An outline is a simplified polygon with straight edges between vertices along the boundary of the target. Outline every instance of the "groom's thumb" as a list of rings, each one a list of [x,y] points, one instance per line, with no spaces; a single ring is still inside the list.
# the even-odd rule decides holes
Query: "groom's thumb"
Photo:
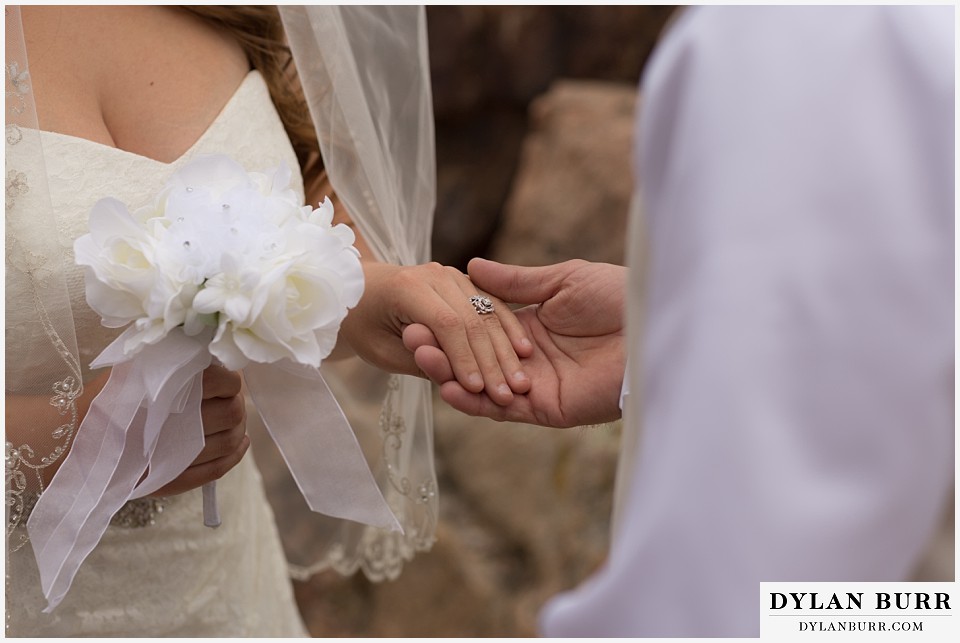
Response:
[[[468,271],[470,278],[477,287],[505,301],[520,304],[542,303],[557,293],[565,276],[569,273],[569,267],[564,264],[558,264],[540,267],[524,267],[499,263],[475,257],[468,265]]]

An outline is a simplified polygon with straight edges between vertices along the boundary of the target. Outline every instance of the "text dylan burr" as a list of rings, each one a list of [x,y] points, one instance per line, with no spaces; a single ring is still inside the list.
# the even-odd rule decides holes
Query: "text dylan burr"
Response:
[[[771,601],[770,608],[774,610],[786,609],[811,610],[861,610],[864,605],[864,592],[848,592],[841,594],[820,595],[816,592],[792,592],[788,593],[770,592]],[[918,592],[876,592],[867,605],[878,610],[894,609],[905,610],[950,610],[950,597],[948,593],[938,592],[934,593]]]

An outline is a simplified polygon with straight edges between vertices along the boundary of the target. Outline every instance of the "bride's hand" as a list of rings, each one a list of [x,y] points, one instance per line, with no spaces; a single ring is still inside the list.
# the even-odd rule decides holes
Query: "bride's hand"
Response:
[[[514,393],[523,394],[529,390],[530,380],[522,370],[518,356],[528,357],[533,349],[521,325],[507,306],[493,297],[494,313],[480,315],[469,300],[471,296],[480,294],[469,278],[457,269],[434,263],[406,267],[374,262],[364,262],[366,282],[365,291],[359,305],[349,313],[341,328],[341,333],[357,354],[370,363],[389,371],[423,376],[409,351],[402,344],[402,331],[410,324],[419,323],[429,328],[448,357],[455,378],[466,390],[476,393],[483,391],[497,404],[510,404]]]
[[[365,290],[360,302],[348,315],[341,326],[340,337],[345,340],[339,344],[334,354],[345,355],[343,342],[368,363],[387,371],[426,377],[417,366],[412,353],[403,345],[402,334],[406,327],[415,323],[429,328],[448,357],[453,376],[466,390],[476,393],[483,392],[497,404],[509,404],[515,395],[529,392],[530,382],[520,365],[520,358],[529,356],[533,349],[523,327],[505,304],[493,298],[494,313],[480,315],[469,300],[472,295],[483,295],[460,270],[433,262],[414,266],[398,266],[369,259],[375,256],[333,190],[326,173],[321,173],[307,189],[308,202],[315,203],[327,195],[335,205],[334,222],[354,227],[357,248],[361,254],[365,278]]]
[[[246,433],[246,413],[241,374],[236,371],[231,371],[219,365],[211,365],[203,372],[201,414],[205,440],[204,446],[200,453],[187,469],[175,479],[151,495],[159,497],[180,494],[219,479],[239,463],[249,447],[250,441]]]

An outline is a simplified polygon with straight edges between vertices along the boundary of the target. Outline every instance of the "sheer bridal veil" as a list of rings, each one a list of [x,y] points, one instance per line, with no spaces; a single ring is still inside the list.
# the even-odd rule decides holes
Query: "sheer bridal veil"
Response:
[[[435,166],[432,109],[424,9],[415,7],[280,6],[280,13],[319,138],[322,155],[332,186],[380,260],[406,265],[428,261],[435,194]],[[82,372],[65,276],[56,212],[51,207],[22,30],[19,7],[5,7],[6,265],[9,292],[11,278],[26,283],[31,300],[18,302],[15,316],[7,305],[6,342],[31,342],[31,363],[6,363],[6,393],[36,398],[49,417],[25,436],[7,431],[5,446],[7,552],[26,545],[25,523],[32,504],[45,487],[44,469],[66,456],[78,424],[77,398],[82,392]],[[330,568],[347,575],[361,569],[372,581],[395,577],[416,551],[428,549],[434,540],[438,502],[433,460],[430,384],[417,378],[366,373],[359,389],[355,377],[364,367],[354,363],[323,370],[352,424],[382,491],[405,531],[401,534],[314,514],[304,523],[308,508],[290,507],[285,496],[275,510],[296,578]],[[349,380],[339,380],[337,370],[355,376]]]
[[[280,6],[280,12],[320,142],[325,167],[334,189],[380,260],[409,266],[428,261],[436,187],[434,135],[425,10],[418,6]],[[335,528],[313,556],[302,550],[317,533],[299,543],[300,552],[291,551],[292,540],[284,534],[297,578],[330,567],[347,574],[361,568],[372,581],[395,577],[416,551],[428,549],[434,540],[438,502],[433,460],[431,396],[429,382],[405,375],[386,378],[386,394],[374,419],[362,412],[364,404],[344,404],[361,443],[371,449],[373,469],[384,495],[404,529],[402,534],[314,515],[313,520]]]

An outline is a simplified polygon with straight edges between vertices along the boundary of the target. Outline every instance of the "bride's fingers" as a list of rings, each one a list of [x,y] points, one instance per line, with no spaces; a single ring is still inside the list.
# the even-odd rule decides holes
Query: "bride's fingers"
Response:
[[[200,408],[203,427],[205,436],[209,439],[211,435],[240,428],[241,434],[245,429],[246,410],[244,396],[238,395],[228,398],[215,398],[203,400]]]
[[[449,359],[453,373],[465,389],[477,393],[484,390],[498,404],[507,404],[513,399],[513,389],[524,391],[528,386],[509,337],[495,314],[480,315],[469,298],[478,294],[465,274],[454,268],[431,264],[412,268],[408,287],[401,289],[406,295],[398,299],[401,310],[399,321],[404,324],[419,323],[427,326]],[[412,342],[430,342],[430,337],[416,336],[422,331],[416,328],[405,333],[408,351]],[[501,309],[512,315],[504,304]],[[421,287],[425,282],[430,286],[426,289]]]
[[[516,356],[521,357],[530,357],[533,353],[533,344],[528,338],[524,327],[520,322],[511,308],[502,301],[494,297],[490,297],[496,302],[496,308],[495,312],[502,328],[505,333]]]
[[[500,371],[513,393],[525,393],[530,390],[530,380],[524,371],[509,334],[504,326],[504,322],[511,323],[520,328],[522,336],[526,340],[526,335],[513,313],[507,305],[498,299],[482,292],[475,295],[468,296],[468,301],[471,296],[480,297],[483,305],[490,301],[493,307],[493,312],[479,315],[487,330],[487,337],[493,350]],[[495,401],[506,403],[511,399],[500,396],[492,395]],[[487,387],[487,393],[491,393],[491,389]]]
[[[496,352],[490,339],[487,324],[481,319],[470,300],[470,295],[477,293],[472,287],[469,296],[464,290],[464,284],[469,285],[469,281],[464,274],[452,267],[443,267],[440,279],[434,280],[432,284],[433,298],[432,307],[439,312],[434,314],[435,325],[431,327],[441,347],[448,357],[457,379],[465,388],[474,392],[487,391],[500,403],[509,403],[513,394],[502,373]]]
[[[469,390],[476,392],[482,391],[486,382],[481,372],[482,368],[474,357],[474,351],[468,337],[470,330],[463,322],[462,315],[449,306],[443,298],[438,296],[426,306],[432,316],[432,321],[429,326],[440,346],[447,355],[457,379]]]
[[[221,478],[241,461],[249,447],[250,441],[248,436],[244,436],[237,449],[225,456],[190,466],[174,480],[150,495],[154,497],[160,497],[180,494]]]
[[[506,404],[511,401],[514,393],[526,393],[530,388],[530,381],[521,366],[519,355],[528,356],[532,355],[532,345],[526,337],[526,332],[509,307],[504,302],[477,289],[463,273],[451,268],[465,300],[484,326],[486,333],[479,333],[471,337],[474,353],[483,370],[486,392],[497,403]]]
[[[212,364],[203,371],[202,380],[202,399],[221,398],[229,398],[235,396],[240,392],[242,385],[242,378],[239,372],[230,370],[219,364]]]
[[[501,282],[506,276],[508,284],[510,278],[514,273],[510,272],[510,268],[517,268],[481,259],[475,258],[470,263],[468,270],[472,272],[468,276],[473,287],[486,292],[486,296],[494,300],[500,300],[495,312],[505,333],[510,340],[513,349],[518,357],[530,357],[533,352],[533,344],[527,336],[525,329],[509,306],[503,304],[503,299],[517,303],[530,303],[519,299],[510,299],[508,294],[512,291],[497,280],[498,276]],[[481,279],[487,279],[487,283],[481,283],[472,276],[474,271]],[[497,290],[491,290],[487,284],[493,285]],[[491,292],[497,293],[491,296]]]
[[[241,449],[244,442],[248,439],[244,426],[240,425],[231,429],[206,435],[203,449],[190,466],[194,466],[222,458],[230,455]]]
[[[518,360],[503,332],[496,315],[488,313],[482,314],[471,298],[478,296],[477,291],[463,274],[451,268],[455,276],[455,284],[451,287],[444,287],[437,289],[440,295],[460,311],[470,347],[479,366],[484,382],[484,390],[495,401],[500,404],[507,404],[513,399],[513,391],[504,373],[514,373],[520,371]],[[457,371],[457,363],[452,359],[453,369]],[[503,339],[498,345],[497,339]]]
[[[494,297],[479,293],[492,301],[494,306],[494,313],[482,315],[488,329],[490,340],[495,352],[501,371],[506,377],[513,392],[523,394],[530,390],[530,381],[523,369],[520,362],[519,355],[515,347],[518,342],[514,342],[511,337],[511,332],[507,330],[507,324],[519,329],[519,336],[515,330],[512,334],[518,336],[530,347],[523,353],[527,358],[532,352],[532,348],[520,323],[506,304]]]

